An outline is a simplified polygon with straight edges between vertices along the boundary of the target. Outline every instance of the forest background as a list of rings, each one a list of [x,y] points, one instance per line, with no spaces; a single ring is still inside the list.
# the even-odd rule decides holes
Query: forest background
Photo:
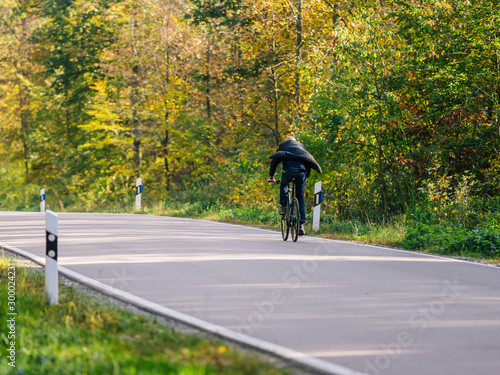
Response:
[[[51,209],[79,211],[125,210],[133,207],[135,178],[141,177],[145,186],[143,205],[183,208],[188,215],[216,209],[235,220],[252,211],[254,221],[276,221],[277,189],[267,184],[269,157],[286,135],[294,134],[316,158],[325,172],[311,175],[307,196],[310,211],[313,183],[322,180],[324,194],[324,230],[356,238],[385,227],[399,228],[389,243],[411,249],[424,249],[450,254],[500,258],[500,126],[498,122],[500,93],[500,14],[498,1],[434,0],[341,1],[319,0],[2,0],[0,6],[0,210],[38,210],[40,187],[46,188]]]

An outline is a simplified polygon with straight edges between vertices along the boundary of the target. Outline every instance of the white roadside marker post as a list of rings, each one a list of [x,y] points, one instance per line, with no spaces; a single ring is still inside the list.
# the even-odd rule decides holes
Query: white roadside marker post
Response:
[[[40,212],[45,212],[45,204],[46,196],[44,188],[43,188],[41,189],[40,190]]]
[[[313,219],[313,230],[315,231],[319,230],[320,224],[320,207],[321,201],[322,203],[324,199],[324,195],[322,191],[322,182],[320,181],[315,183],[314,192],[314,198]]]
[[[137,178],[136,183],[136,211],[140,211],[141,207],[141,197],[143,189],[142,180],[142,178]]]
[[[58,248],[58,215],[50,210],[46,210],[46,265],[45,270],[46,288],[46,292],[50,305],[58,305],[58,266],[57,262]]]

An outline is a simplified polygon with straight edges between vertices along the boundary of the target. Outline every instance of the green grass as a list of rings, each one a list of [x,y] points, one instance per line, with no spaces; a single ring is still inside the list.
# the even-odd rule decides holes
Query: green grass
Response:
[[[0,319],[2,323],[0,374],[90,374],[162,374],[197,375],[220,374],[290,374],[287,370],[279,369],[256,355],[242,353],[221,341],[213,341],[179,332],[157,322],[151,317],[139,315],[120,309],[106,300],[96,298],[60,283],[59,305],[49,306],[45,295],[43,274],[22,266],[16,265],[16,346],[16,357],[15,368],[9,366],[5,355],[8,345],[6,322],[8,318],[7,291],[7,267],[12,261],[7,257],[1,259],[0,266],[2,277]]]

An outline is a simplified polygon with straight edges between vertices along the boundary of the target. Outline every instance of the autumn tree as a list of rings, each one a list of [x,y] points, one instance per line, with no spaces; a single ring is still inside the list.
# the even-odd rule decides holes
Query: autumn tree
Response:
[[[31,146],[33,141],[31,132],[33,125],[34,104],[31,97],[37,95],[32,91],[36,91],[34,77],[40,69],[32,62],[33,46],[30,42],[30,37],[40,22],[34,13],[35,4],[30,1],[11,1],[5,3],[1,6],[0,21],[0,47],[2,51],[0,62],[0,106],[3,117],[1,132],[3,143],[2,150],[12,163],[17,159],[22,160],[26,181],[29,181]]]
[[[498,4],[494,1],[479,2],[434,2],[427,4],[404,2],[397,2],[398,6],[393,15],[399,27],[399,33],[409,47],[407,64],[402,66],[405,83],[400,89],[402,101],[406,111],[405,120],[408,132],[416,146],[411,162],[419,166],[421,178],[433,178],[433,175],[454,177],[455,185],[463,174],[472,174],[480,184],[483,193],[490,194],[499,191],[484,173],[491,168],[498,154],[499,141],[498,132],[498,114],[500,89],[498,37]]]

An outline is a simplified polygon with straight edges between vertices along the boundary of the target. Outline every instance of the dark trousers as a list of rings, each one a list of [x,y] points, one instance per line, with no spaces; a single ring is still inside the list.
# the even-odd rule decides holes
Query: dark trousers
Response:
[[[307,181],[305,172],[301,170],[290,170],[282,173],[280,189],[280,203],[282,207],[287,205],[286,191],[288,183],[294,178],[296,179],[298,189],[295,193],[299,203],[300,216],[302,225],[306,221],[305,208],[304,196],[305,186]]]

